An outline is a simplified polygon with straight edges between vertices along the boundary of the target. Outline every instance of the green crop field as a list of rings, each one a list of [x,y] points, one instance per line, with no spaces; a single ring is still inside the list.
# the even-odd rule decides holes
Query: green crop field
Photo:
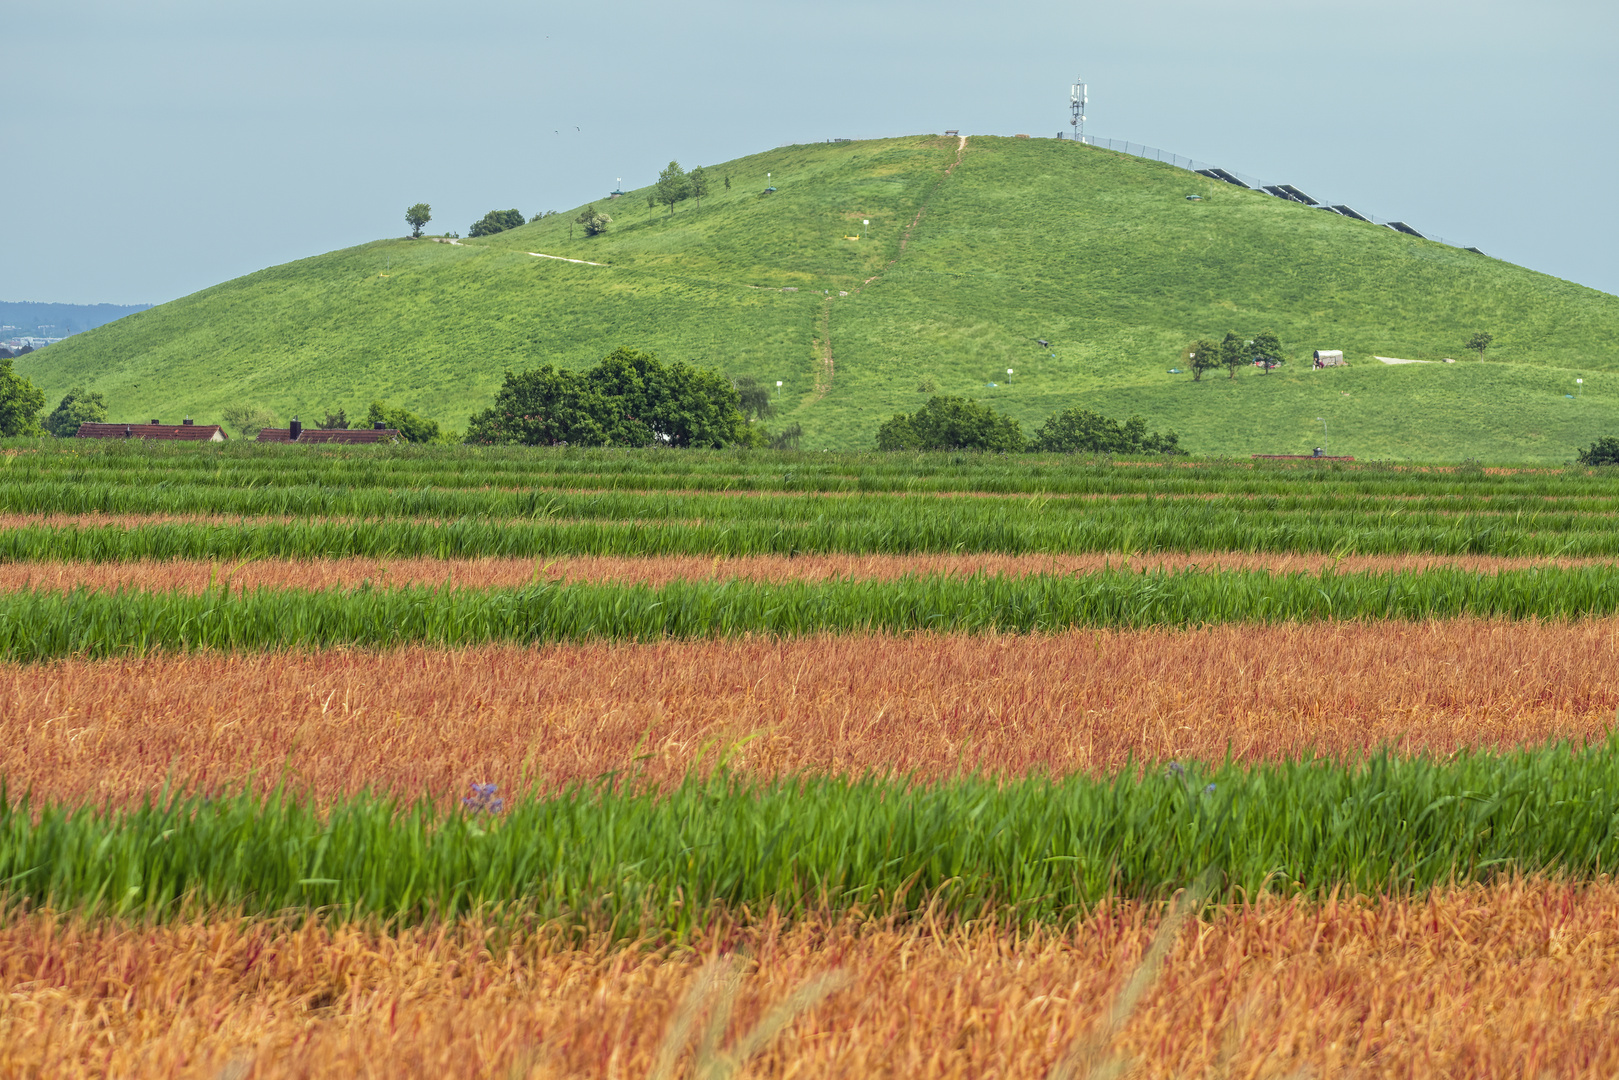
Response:
[[[687,1075],[656,1065],[701,1010],[702,960],[738,952],[796,1020],[750,1075],[809,1075],[806,1045],[879,1043],[896,1007],[816,1020],[805,995],[822,971],[957,989],[965,978],[1028,971],[1039,948],[1078,1025],[1114,1023],[1135,994],[1154,1032],[1174,1029],[1175,994],[1224,987],[1198,1036],[1263,1062],[1283,1040],[1319,1066],[1346,1045],[1380,1054],[1404,1028],[1360,1020],[1380,1009],[1429,1019],[1433,998],[1386,964],[1454,976],[1470,1009],[1483,979],[1527,971],[1540,998],[1587,1002],[1542,1016],[1534,1038],[1576,1048],[1608,1045],[1607,994],[1619,820],[1619,468],[867,452],[157,443],[39,438],[0,444],[0,1074],[136,1076],[303,1075],[288,1049],[379,1033],[366,1061],[378,1075],[441,1076],[446,1043],[409,1010],[443,1013],[478,1048],[469,1076]],[[1018,1050],[1045,1069],[1061,1044],[1034,994],[1002,1014],[1036,1018],[994,1036],[908,1035],[918,1059],[977,1063]],[[1285,1016],[1343,1008],[1370,1034],[1253,1039],[1244,1008]],[[511,1010],[535,1001],[575,1011],[588,1034],[529,1019],[518,1043]],[[637,1026],[601,1021],[618,971],[643,1012]],[[550,1073],[544,1055],[581,1045],[595,1055]],[[733,1004],[727,997],[704,1020],[718,1045]],[[1105,972],[1100,991],[1071,989],[1090,966]],[[1560,370],[1525,358],[1478,371]],[[917,974],[929,949],[948,956],[938,975]],[[1283,386],[1274,375],[1222,393]],[[630,1045],[633,1067],[603,1066]],[[913,1064],[861,1075],[919,1075]]]
[[[1316,446],[1365,459],[1563,463],[1596,437],[1619,429],[1619,299],[1510,264],[1213,181],[1166,165],[1069,142],[973,137],[957,160],[956,140],[913,138],[783,148],[707,168],[715,190],[698,206],[647,208],[645,187],[597,205],[615,218],[607,234],[587,240],[572,222],[577,209],[477,241],[384,240],[267,269],[62,341],[19,365],[53,397],[80,383],[104,392],[117,419],[216,419],[228,404],[253,403],[307,421],[342,406],[352,416],[376,398],[403,405],[458,428],[491,401],[503,371],[550,363],[584,368],[621,344],[782,385],[775,424],[802,423],[806,449],[868,449],[883,418],[921,405],[930,389],[984,400],[1032,426],[1075,403],[1117,416],[1138,413],[1198,454],[1299,453]],[[1273,374],[1212,372],[1200,382],[1168,372],[1189,340],[1269,329],[1281,335],[1289,362]],[[1352,366],[1314,372],[1308,358],[1314,348],[1343,348]],[[1496,337],[1483,362],[1463,348],[1478,330]],[[1385,367],[1372,356],[1457,362]],[[531,252],[584,260],[600,266],[538,258]]]

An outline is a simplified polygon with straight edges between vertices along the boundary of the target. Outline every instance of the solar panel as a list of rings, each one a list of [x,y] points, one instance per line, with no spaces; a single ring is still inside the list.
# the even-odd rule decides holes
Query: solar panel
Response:
[[[1196,174],[1204,176],[1211,179],[1220,179],[1216,170],[1208,169],[1198,169],[1200,170],[1195,170]]]
[[[1207,174],[1228,183],[1246,189],[1247,185],[1225,170],[1220,168],[1213,168],[1209,170]]]
[[[1292,185],[1285,184],[1278,186],[1284,191],[1297,201],[1309,205],[1316,205],[1317,201],[1310,197],[1299,189]]]
[[[1267,185],[1262,188],[1265,192],[1288,201],[1296,201],[1283,187],[1276,185]]]
[[[1404,222],[1399,221],[1389,222],[1388,227],[1404,234],[1419,238],[1425,238],[1422,234]]]
[[[1346,205],[1339,204],[1330,207],[1336,212],[1343,216],[1362,221],[1369,222],[1369,219],[1365,217]]]
[[[1476,247],[1468,247],[1463,250],[1474,253],[1482,255],[1486,254]]]

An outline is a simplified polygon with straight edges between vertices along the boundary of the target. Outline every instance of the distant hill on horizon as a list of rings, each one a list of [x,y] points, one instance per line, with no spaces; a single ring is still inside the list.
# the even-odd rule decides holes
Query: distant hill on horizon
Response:
[[[1600,434],[1619,433],[1619,298],[1491,258],[1109,150],[1055,139],[913,137],[780,148],[706,168],[711,191],[700,202],[649,206],[647,187],[593,204],[614,219],[606,234],[588,239],[575,221],[583,207],[477,240],[385,239],[265,269],[73,337],[17,365],[53,396],[81,383],[105,393],[114,417],[218,416],[232,403],[265,406],[284,420],[389,401],[464,430],[469,415],[489,405],[505,371],[549,364],[587,368],[619,345],[646,348],[779,388],[772,426],[801,423],[804,448],[869,449],[880,422],[941,392],[984,400],[1033,428],[1047,415],[1076,404],[1179,432],[1183,447],[1209,455],[1327,451],[1364,458],[1562,463]],[[1279,333],[1289,362],[1273,374],[1175,374],[1188,341],[1269,330]],[[1312,349],[1344,349],[1349,368],[1312,371]],[[1478,331],[1494,335],[1482,362],[1465,344]],[[1375,356],[1431,363],[1383,364]]]
[[[11,326],[17,329],[0,334],[0,338],[16,334],[31,336],[61,337],[87,331],[152,307],[151,304],[129,305],[99,304],[85,305],[49,302],[21,301],[0,301],[0,326]],[[42,327],[49,327],[53,331],[44,335],[35,333]]]

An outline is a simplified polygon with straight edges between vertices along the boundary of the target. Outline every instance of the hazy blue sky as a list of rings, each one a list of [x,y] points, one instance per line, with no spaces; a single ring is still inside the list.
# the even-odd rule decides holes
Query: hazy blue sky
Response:
[[[1091,86],[1090,133],[1143,142],[1339,201],[1558,276],[1619,294],[1619,155],[1612,112],[1619,97],[1619,4],[1612,0],[1310,2],[1151,0],[1136,3],[736,2],[563,5],[473,0],[452,4],[407,0],[6,0],[0,8],[0,299],[71,302],[161,302],[268,265],[404,231],[403,207],[421,199],[434,206],[433,231],[465,228],[490,208],[562,209],[652,178],[667,160],[703,165],[790,142],[934,132],[1053,134],[1066,126],[1067,85],[1081,72]]]

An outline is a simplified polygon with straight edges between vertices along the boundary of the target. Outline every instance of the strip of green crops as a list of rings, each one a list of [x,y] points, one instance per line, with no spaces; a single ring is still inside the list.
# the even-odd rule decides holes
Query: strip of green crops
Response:
[[[221,487],[298,486],[404,488],[554,487],[641,490],[896,492],[970,492],[1074,494],[1282,494],[1309,491],[1338,495],[1420,497],[1440,492],[1492,498],[1615,497],[1615,476],[1582,468],[1495,472],[1474,467],[1452,470],[1361,463],[1188,461],[1125,463],[1059,455],[824,453],[749,451],[596,450],[573,448],[462,447],[309,447],[61,441],[10,442],[25,453],[0,459],[8,480],[149,486],[163,483],[212,484]]]
[[[775,554],[1053,553],[1191,551],[1363,554],[1413,553],[1591,557],[1619,555],[1619,529],[1612,518],[1573,514],[1494,516],[1349,509],[1291,510],[1203,503],[1078,503],[886,497],[679,497],[615,495],[547,502],[538,513],[515,520],[463,518],[448,521],[356,520],[349,521],[155,522],[133,525],[30,525],[0,531],[0,560],[113,562],[131,560],[429,556],[440,557],[691,554],[733,556]],[[257,512],[295,515],[317,512],[298,506]],[[461,493],[421,493],[425,503]]]
[[[826,582],[677,581],[661,587],[609,584],[539,585],[518,589],[477,590],[429,587],[182,592],[22,591],[0,595],[0,658],[27,661],[66,656],[101,657],[187,649],[248,650],[345,645],[383,647],[419,642],[452,647],[490,642],[687,639],[752,634],[790,636],[829,632],[1056,632],[1072,627],[1131,627],[1345,619],[1431,619],[1464,616],[1561,619],[1619,612],[1619,566],[1513,570],[1487,576],[1448,568],[1414,573],[1302,574],[1114,571],[1074,576],[909,577],[886,581],[840,579]]]
[[[1163,897],[1212,867],[1227,898],[1293,890],[1416,891],[1447,881],[1544,870],[1584,878],[1619,864],[1619,744],[1576,751],[1564,746],[1434,761],[1380,757],[1358,765],[1314,761],[1090,778],[997,780],[971,777],[913,787],[902,781],[806,777],[770,782],[694,778],[664,796],[601,785],[517,800],[506,813],[440,812],[424,801],[408,807],[368,795],[351,798],[322,812],[288,797],[171,800],[126,811],[0,801],[0,876],[10,901],[152,918],[221,906],[260,914],[319,907],[341,916],[450,917],[496,903],[534,915],[612,927],[622,934],[681,933],[703,922],[711,903],[760,912],[773,904],[790,915],[868,905],[913,907],[932,896],[946,915],[1062,921],[1111,896]]]

